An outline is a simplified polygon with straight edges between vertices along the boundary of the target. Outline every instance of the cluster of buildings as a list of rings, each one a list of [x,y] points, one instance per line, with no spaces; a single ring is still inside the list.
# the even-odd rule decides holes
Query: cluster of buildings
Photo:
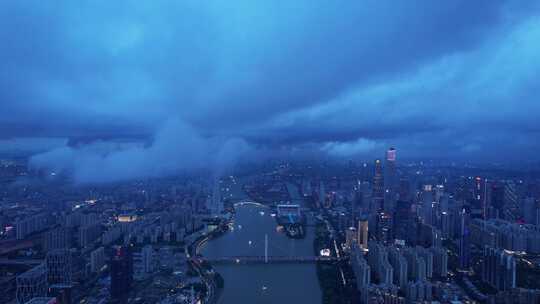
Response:
[[[540,241],[540,184],[538,180],[494,170],[427,162],[398,163],[396,148],[389,148],[384,158],[367,163],[350,162],[345,165],[307,164],[277,168],[270,174],[263,174],[243,188],[249,196],[264,203],[279,205],[277,216],[293,222],[300,216],[299,201],[329,220],[339,251],[348,257],[361,303],[421,303],[426,302],[457,303],[475,300],[488,303],[538,303],[540,291],[534,276],[539,269]],[[225,210],[221,180],[203,181],[196,176],[184,179],[163,179],[99,187],[81,188],[31,186],[19,188],[0,187],[0,254],[7,262],[0,265],[0,287],[5,290],[0,301],[21,304],[54,297],[61,304],[75,303],[83,300],[87,303],[126,302],[136,286],[140,296],[152,303],[173,303],[201,297],[188,286],[203,282],[188,276],[187,246],[209,228],[209,218]],[[292,199],[288,194],[286,183],[274,182],[277,177],[299,186],[301,197]]]
[[[373,299],[379,297],[377,290],[381,288],[389,292],[394,297],[388,297],[394,301],[410,302],[434,300],[434,286],[432,282],[440,279],[445,280],[448,274],[448,255],[443,248],[408,247],[397,245],[386,246],[379,242],[371,240],[367,251],[356,243],[353,243],[351,250],[351,265],[356,278],[356,286],[361,295],[361,303],[371,303]]]
[[[397,165],[396,149],[389,148],[383,160],[378,159],[371,163],[357,163],[350,161],[346,168],[337,169],[326,167],[317,172],[311,172],[305,176],[300,184],[303,194],[314,206],[330,214],[338,232],[342,233],[344,250],[351,252],[351,266],[354,271],[358,288],[365,303],[413,303],[425,301],[436,301],[457,303],[456,301],[493,301],[517,290],[528,295],[534,295],[539,285],[529,284],[520,286],[520,263],[527,263],[528,269],[537,269],[540,264],[536,255],[540,254],[539,214],[540,181],[531,178],[526,180],[507,175],[494,169],[461,168],[452,163],[444,165],[426,162]],[[535,270],[521,276],[534,275]]]
[[[136,296],[151,303],[196,303],[202,296],[201,290],[193,291],[192,284],[202,284],[201,279],[189,275],[189,261],[186,255],[186,246],[209,228],[206,220],[213,211],[208,208],[223,208],[220,199],[211,198],[216,186],[210,183],[170,179],[159,181],[137,182],[97,188],[57,188],[56,191],[66,193],[62,200],[49,202],[60,195],[50,193],[52,189],[32,189],[28,187],[22,190],[14,187],[0,188],[4,195],[0,204],[0,287],[4,291],[0,295],[0,302],[14,304],[39,303],[72,304],[82,301],[90,304],[107,303],[126,303]]]

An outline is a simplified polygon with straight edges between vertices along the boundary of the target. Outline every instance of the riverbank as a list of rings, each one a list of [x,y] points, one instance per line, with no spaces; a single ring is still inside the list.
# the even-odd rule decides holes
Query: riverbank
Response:
[[[188,247],[188,253],[190,258],[189,262],[191,267],[197,274],[204,283],[206,287],[206,294],[204,303],[211,304],[217,304],[224,287],[224,279],[220,274],[213,269],[211,265],[203,260],[196,259],[200,254],[199,252],[201,247],[207,242],[224,234],[228,231],[228,224],[229,220],[223,220],[218,224],[217,228],[206,234],[204,234],[195,239]]]
[[[355,303],[356,296],[351,284],[343,284],[342,274],[339,272],[345,270],[345,277],[352,277],[349,271],[347,262],[323,262],[319,261],[317,264],[317,274],[322,293],[322,304],[346,304]],[[315,232],[315,238],[313,242],[314,255],[319,255],[322,249],[330,249],[331,255],[337,255],[333,245],[333,241],[327,227],[324,223],[321,222],[316,225]]]

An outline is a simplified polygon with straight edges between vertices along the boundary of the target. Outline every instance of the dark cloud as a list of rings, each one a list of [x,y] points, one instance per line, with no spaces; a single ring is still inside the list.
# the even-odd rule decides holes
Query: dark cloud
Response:
[[[109,182],[133,178],[142,178],[164,176],[177,173],[181,170],[193,170],[211,168],[214,174],[218,174],[229,166],[234,164],[240,155],[246,159],[252,153],[250,148],[246,142],[238,138],[206,138],[190,127],[179,121],[175,120],[168,122],[158,131],[152,144],[148,146],[139,145],[131,143],[124,143],[99,141],[84,145],[73,147],[67,146],[34,156],[31,160],[30,165],[35,168],[45,168],[54,173],[59,172],[66,172],[72,175],[76,183],[88,183]]]
[[[70,139],[60,150],[36,157],[42,165],[58,157],[83,162],[95,151],[90,148],[97,143],[138,142],[143,146],[130,156],[143,158],[138,154],[153,153],[166,121],[179,121],[205,140],[240,138],[254,147],[279,150],[306,147],[339,156],[373,153],[388,145],[397,145],[412,155],[431,155],[447,149],[449,156],[483,157],[503,139],[516,139],[514,148],[535,148],[539,129],[535,119],[540,110],[536,99],[540,62],[539,5],[533,1],[374,1],[208,1],[147,1],[127,1],[58,2],[25,1],[0,3],[0,130],[0,137],[11,139],[30,137]],[[166,157],[174,157],[190,147],[175,144],[179,137],[170,137]],[[510,147],[493,154],[493,158],[516,152]],[[141,165],[135,176],[151,170]],[[180,170],[188,165],[181,163],[171,166]],[[98,155],[106,164],[110,156]]]

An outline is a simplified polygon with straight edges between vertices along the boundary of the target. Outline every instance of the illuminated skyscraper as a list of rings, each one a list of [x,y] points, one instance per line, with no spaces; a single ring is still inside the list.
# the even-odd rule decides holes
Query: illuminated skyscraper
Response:
[[[377,217],[377,237],[379,241],[385,244],[389,243],[393,241],[393,226],[392,215],[388,213],[382,212],[380,212]]]
[[[373,181],[373,201],[375,209],[374,211],[381,211],[382,207],[383,207],[384,197],[384,183],[383,176],[382,163],[380,159],[376,159],[378,160],[375,160],[375,169]]]
[[[390,190],[394,190],[394,189],[396,185],[396,149],[394,148],[390,148],[386,153],[385,172],[384,181],[385,189]]]
[[[396,174],[396,148],[390,148],[386,153],[384,168],[384,210],[387,212],[393,213],[398,184]]]

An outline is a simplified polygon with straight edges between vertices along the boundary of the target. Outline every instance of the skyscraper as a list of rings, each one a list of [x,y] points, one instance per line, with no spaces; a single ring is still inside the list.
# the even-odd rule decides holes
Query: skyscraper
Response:
[[[499,183],[493,183],[491,189],[491,205],[495,212],[494,217],[499,218],[503,217],[504,197],[504,186]]]
[[[469,227],[470,215],[466,208],[463,208],[460,214],[460,230],[459,249],[460,267],[463,269],[468,269],[470,266],[470,241],[469,243],[470,236]]]
[[[391,208],[393,205],[397,188],[396,171],[396,148],[390,148],[386,153],[385,163],[384,170],[384,196],[385,194],[384,203],[384,207],[386,211],[391,211]]]
[[[375,169],[373,181],[373,202],[374,206],[373,211],[378,212],[382,210],[384,201],[384,184],[382,164],[381,160],[377,159],[375,162]]]
[[[391,243],[393,240],[393,222],[392,215],[388,213],[384,212],[380,212],[377,217],[377,236],[378,240],[386,244]]]
[[[123,246],[118,246],[114,248],[113,255],[111,259],[111,298],[120,303],[126,303],[128,295],[131,285],[133,277],[133,260],[131,250],[129,247]]]
[[[397,201],[394,213],[394,231],[395,239],[399,241],[410,245],[413,242],[411,237],[415,230],[413,223],[411,208],[411,201]]]
[[[358,235],[358,243],[361,249],[363,250],[367,250],[368,248],[369,229],[369,225],[367,216],[362,216],[359,221],[358,224],[358,231],[357,229]]]
[[[520,218],[520,214],[516,184],[512,181],[506,181],[504,189],[504,215],[503,217],[507,220],[511,221],[515,221]]]

